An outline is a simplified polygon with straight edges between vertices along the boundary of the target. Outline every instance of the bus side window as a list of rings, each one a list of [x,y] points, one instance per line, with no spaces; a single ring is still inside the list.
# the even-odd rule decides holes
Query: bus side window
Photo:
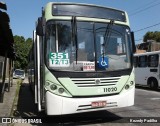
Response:
[[[141,67],[147,67],[147,56],[140,56],[139,58],[139,62],[138,66]]]
[[[157,67],[158,65],[159,58],[158,54],[154,54],[156,55],[149,55],[148,58],[148,63],[149,61],[148,66],[151,67]]]
[[[134,57],[133,62],[134,62],[134,66],[135,68],[138,67],[138,57]]]

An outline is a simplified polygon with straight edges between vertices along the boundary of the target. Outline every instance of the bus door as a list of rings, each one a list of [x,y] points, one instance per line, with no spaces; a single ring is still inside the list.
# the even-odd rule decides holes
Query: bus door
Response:
[[[38,107],[38,111],[41,111],[42,109],[42,104],[41,100],[42,102],[41,98],[42,100],[41,93],[41,87],[42,89],[41,85],[41,81],[42,83],[40,76],[41,76],[40,72],[41,74],[40,67],[40,60],[41,60],[40,56],[41,58],[40,53],[40,38],[36,33],[34,30],[34,36],[33,34],[34,38],[34,41],[35,39],[34,44],[34,48],[35,62],[35,77],[34,75],[35,83],[35,103],[37,103]]]

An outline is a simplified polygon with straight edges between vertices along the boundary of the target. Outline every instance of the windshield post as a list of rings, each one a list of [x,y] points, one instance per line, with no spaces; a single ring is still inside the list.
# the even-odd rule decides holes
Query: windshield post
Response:
[[[93,29],[94,41],[94,49],[95,61],[95,71],[97,71],[97,49],[96,46],[97,48],[96,43],[96,34],[95,27],[95,23],[93,21]]]
[[[74,16],[72,16],[72,22],[71,20],[72,26],[72,40],[76,48],[76,63],[77,65],[78,53],[78,47],[77,34],[77,28],[76,17]]]
[[[131,63],[131,58],[132,60],[131,56],[131,53],[129,53],[130,51],[130,47],[129,49],[130,45],[129,47],[128,37],[129,36],[125,35],[126,43],[126,51],[128,52],[126,56],[128,57],[126,58],[130,61],[127,61]],[[128,65],[130,65],[126,67],[131,67],[131,64],[126,64]]]
[[[58,31],[57,24],[55,25],[56,29],[55,27],[56,31],[56,52],[58,52]]]

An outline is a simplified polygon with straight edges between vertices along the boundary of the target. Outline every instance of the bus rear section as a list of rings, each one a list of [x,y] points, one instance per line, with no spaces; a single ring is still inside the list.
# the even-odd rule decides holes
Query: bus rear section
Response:
[[[159,80],[160,76],[159,71],[160,73],[159,67],[160,69],[159,63],[160,57],[159,59],[160,53],[160,51],[155,51],[153,52],[149,52],[137,54],[134,55],[134,61],[135,77],[135,83],[138,85],[147,86],[151,88],[152,89],[158,89],[159,86],[160,88],[160,81],[159,83],[160,79]]]
[[[134,38],[129,26],[129,23],[127,13],[123,11],[94,5],[71,3],[51,3],[53,2],[47,4],[42,14],[42,17],[38,18],[36,29],[33,36],[34,43],[31,54],[30,70],[34,68],[34,81],[35,99],[39,111],[45,110],[47,115],[61,115],[94,111],[131,106],[134,104],[134,99],[135,85],[133,67]],[[81,13],[74,13],[79,12]]]

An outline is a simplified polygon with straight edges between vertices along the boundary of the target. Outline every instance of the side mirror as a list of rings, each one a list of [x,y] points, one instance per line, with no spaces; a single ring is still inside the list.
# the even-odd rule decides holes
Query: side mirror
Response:
[[[131,32],[131,36],[132,46],[133,53],[137,52],[136,51],[135,41],[134,36],[134,32]]]
[[[39,17],[37,22],[36,31],[37,35],[41,36],[45,35],[42,33],[44,33],[43,28],[43,22],[44,24],[43,19],[42,17]]]

